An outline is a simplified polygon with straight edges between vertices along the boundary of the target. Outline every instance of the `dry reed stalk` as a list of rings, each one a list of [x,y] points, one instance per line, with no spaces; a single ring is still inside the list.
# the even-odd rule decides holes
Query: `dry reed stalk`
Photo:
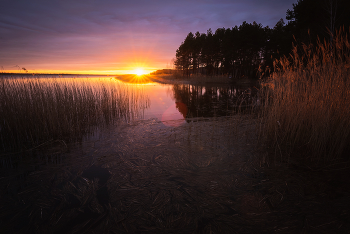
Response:
[[[132,94],[128,87],[120,82],[109,79],[78,79],[60,78],[56,79],[52,78],[6,78],[0,80],[0,142],[0,152],[13,151],[19,151],[32,148],[50,139],[57,139],[71,141],[79,141],[84,137],[94,132],[95,128],[115,123],[122,119],[127,121],[139,115],[139,111],[145,108],[149,105],[147,98],[143,95],[142,90]]]
[[[349,80],[350,68],[350,47],[347,35],[339,31],[332,43],[320,41],[316,47],[312,45],[300,47],[294,47],[290,58],[285,57],[275,62],[275,71],[260,92],[264,100],[261,121],[263,122],[262,133],[269,142],[274,142],[275,147],[283,147],[285,155],[289,155],[294,152],[301,152],[310,159],[318,161],[327,161],[339,158],[346,152],[350,141],[350,84]],[[287,156],[281,155],[283,160]]]

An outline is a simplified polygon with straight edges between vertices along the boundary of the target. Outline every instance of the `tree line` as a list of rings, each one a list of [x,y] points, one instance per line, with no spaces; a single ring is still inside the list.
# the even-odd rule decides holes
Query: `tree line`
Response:
[[[286,12],[286,16],[287,24],[284,19],[280,19],[273,28],[265,27],[257,22],[249,23],[245,21],[239,26],[228,28],[217,28],[214,33],[210,28],[206,33],[189,33],[176,51],[176,57],[174,63],[177,70],[181,71],[184,76],[197,75],[225,75],[236,78],[241,77],[245,77],[256,78],[262,76],[262,71],[267,72],[273,68],[273,61],[283,56],[288,56],[294,45],[309,44],[317,44],[317,41],[327,40],[331,41],[337,29],[344,27],[347,33],[350,25],[350,1],[346,0],[300,0],[293,5],[293,9]]]

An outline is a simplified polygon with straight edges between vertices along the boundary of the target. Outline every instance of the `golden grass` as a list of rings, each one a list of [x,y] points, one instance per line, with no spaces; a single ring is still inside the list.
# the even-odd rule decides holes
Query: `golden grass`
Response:
[[[146,108],[149,104],[146,97],[142,96],[142,93],[135,93],[130,91],[128,87],[120,82],[109,79],[105,79],[41,78],[6,78],[0,80],[0,152],[11,151],[19,151],[31,148],[50,140],[81,141],[83,137],[94,132],[95,128],[112,124],[121,119],[123,119],[127,121],[137,115],[139,109]]]
[[[283,159],[290,159],[289,156],[301,153],[309,159],[319,161],[327,161],[339,158],[344,155],[350,144],[350,83],[349,79],[350,73],[350,47],[347,35],[339,31],[332,44],[328,42],[319,42],[316,48],[312,45],[294,48],[289,58],[282,58],[274,63],[275,71],[268,82],[264,84],[265,88],[261,89],[260,94],[263,98],[263,112],[261,117],[263,125],[261,134],[269,142],[274,144],[277,154]]]

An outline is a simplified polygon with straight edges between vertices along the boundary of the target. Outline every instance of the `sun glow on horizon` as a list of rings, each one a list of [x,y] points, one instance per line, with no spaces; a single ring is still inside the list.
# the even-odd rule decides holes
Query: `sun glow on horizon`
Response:
[[[145,75],[147,73],[143,70],[145,69],[139,68],[135,68],[137,69],[134,69],[133,73],[136,75],[141,76],[141,75]]]

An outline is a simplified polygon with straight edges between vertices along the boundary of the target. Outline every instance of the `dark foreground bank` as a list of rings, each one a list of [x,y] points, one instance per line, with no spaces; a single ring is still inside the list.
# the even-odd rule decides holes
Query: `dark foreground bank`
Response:
[[[167,127],[161,122],[153,120],[135,122],[107,130],[94,138],[81,144],[67,146],[59,142],[54,142],[49,146],[38,148],[25,155],[2,155],[0,180],[1,192],[0,232],[5,233],[348,233],[350,229],[350,193],[347,181],[349,174],[338,165],[329,166],[316,170],[294,164],[276,165],[266,160],[266,152],[257,146],[256,119],[249,116],[237,116],[229,118],[209,118],[189,119],[188,123],[177,128]]]

